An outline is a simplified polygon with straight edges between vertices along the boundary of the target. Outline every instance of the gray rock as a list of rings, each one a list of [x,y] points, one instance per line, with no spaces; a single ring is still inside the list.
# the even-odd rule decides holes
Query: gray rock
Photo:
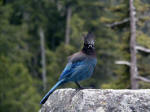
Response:
[[[51,95],[50,96],[46,103],[43,105],[40,111],[43,112],[150,112],[150,89],[132,90],[115,90],[107,89],[109,90],[91,89],[78,90],[72,89],[58,89]]]

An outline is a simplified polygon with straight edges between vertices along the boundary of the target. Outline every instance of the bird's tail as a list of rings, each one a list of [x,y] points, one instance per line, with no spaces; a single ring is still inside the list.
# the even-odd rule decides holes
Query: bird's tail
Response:
[[[44,104],[50,95],[50,93],[51,95],[53,91],[60,85],[66,81],[63,79],[61,80],[59,80],[51,89],[43,98],[40,103],[40,104]]]

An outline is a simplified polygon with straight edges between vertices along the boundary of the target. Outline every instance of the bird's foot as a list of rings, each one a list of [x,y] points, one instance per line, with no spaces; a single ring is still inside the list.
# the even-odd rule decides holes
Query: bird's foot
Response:
[[[85,87],[81,86],[77,89],[95,89],[92,87]]]
[[[78,87],[78,90],[85,89],[93,89],[92,85],[91,87],[85,87],[81,86],[78,82],[75,82]]]

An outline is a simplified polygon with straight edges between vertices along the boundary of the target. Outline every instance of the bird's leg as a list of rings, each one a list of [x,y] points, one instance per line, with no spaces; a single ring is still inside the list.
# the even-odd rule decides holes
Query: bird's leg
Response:
[[[93,87],[84,87],[82,86],[77,82],[74,83],[78,86],[79,89],[93,89]]]
[[[78,86],[79,89],[84,89],[84,87],[83,87],[77,82],[74,83]]]
[[[75,82],[79,89],[92,89],[92,87],[85,87],[81,86],[78,82]]]

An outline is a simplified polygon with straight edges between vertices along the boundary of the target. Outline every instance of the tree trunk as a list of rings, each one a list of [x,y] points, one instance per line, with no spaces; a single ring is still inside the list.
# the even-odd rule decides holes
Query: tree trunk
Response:
[[[130,72],[130,77],[131,85],[131,89],[138,89],[138,80],[137,82],[136,78],[138,75],[137,63],[136,54],[136,19],[135,15],[136,13],[133,1],[135,0],[130,0],[130,51],[131,59],[130,63],[131,61]]]
[[[69,38],[70,34],[70,23],[72,11],[72,7],[71,9],[70,5],[67,9],[67,14],[66,23],[67,25],[66,26],[65,39],[65,44],[69,44],[70,40],[70,36]]]
[[[41,52],[41,57],[42,71],[42,75],[43,85],[43,89],[46,90],[46,62],[45,49],[45,41],[44,32],[42,28],[40,28],[39,31],[40,40]]]

